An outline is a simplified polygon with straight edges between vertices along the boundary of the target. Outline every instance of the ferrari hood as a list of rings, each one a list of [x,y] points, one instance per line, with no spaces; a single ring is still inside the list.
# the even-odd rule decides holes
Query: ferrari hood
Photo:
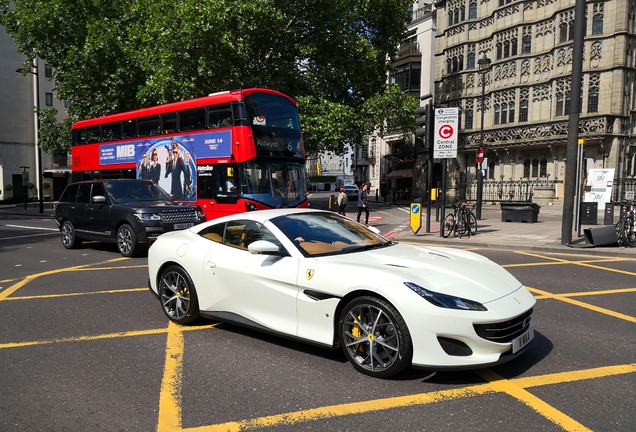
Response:
[[[484,304],[512,293],[520,287],[521,283],[502,267],[483,256],[471,252],[449,248],[425,247],[397,244],[392,246],[356,253],[319,258],[320,262],[329,263],[334,266],[345,266],[342,270],[352,275],[352,279],[363,280],[375,288],[406,282],[413,282],[429,290],[474,300]]]

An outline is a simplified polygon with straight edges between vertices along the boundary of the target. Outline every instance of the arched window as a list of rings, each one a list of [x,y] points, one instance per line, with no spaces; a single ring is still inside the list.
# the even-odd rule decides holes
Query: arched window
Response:
[[[602,34],[603,32],[603,15],[601,14],[596,14],[593,16],[592,29],[592,34]]]
[[[501,111],[501,107],[499,104],[495,104],[494,107],[494,123],[495,125],[500,124]]]
[[[472,109],[468,109],[463,113],[465,113],[464,118],[464,128],[467,129],[473,129],[473,117],[474,113]]]
[[[531,35],[524,35],[522,39],[522,54],[526,54],[531,53],[531,41],[532,43]]]
[[[528,101],[526,100],[522,100],[521,102],[520,100],[520,105],[519,122],[527,122],[528,120]]]
[[[469,52],[467,58],[467,69],[474,69],[475,67],[475,53],[473,52]]]
[[[469,19],[473,19],[477,18],[477,2],[478,1],[474,0],[469,3],[469,9],[468,17]]]

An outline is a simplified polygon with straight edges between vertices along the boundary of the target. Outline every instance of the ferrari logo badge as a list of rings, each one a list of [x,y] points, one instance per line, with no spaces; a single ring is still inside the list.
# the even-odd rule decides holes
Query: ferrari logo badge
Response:
[[[312,269],[308,269],[306,272],[306,276],[308,280],[311,280],[314,274],[314,270]]]

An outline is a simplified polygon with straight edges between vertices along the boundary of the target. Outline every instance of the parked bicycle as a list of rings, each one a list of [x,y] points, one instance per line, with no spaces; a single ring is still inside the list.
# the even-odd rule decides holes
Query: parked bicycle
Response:
[[[469,206],[467,202],[464,201],[458,204],[451,204],[453,212],[446,215],[443,223],[442,234],[444,238],[448,238],[452,234],[461,237],[473,235],[477,232],[477,220],[475,215],[472,210],[474,206]]]
[[[618,223],[615,226],[618,244],[627,247],[636,247],[636,236],[635,217],[634,212],[636,204],[634,201],[624,201],[619,203],[620,205],[620,214]]]

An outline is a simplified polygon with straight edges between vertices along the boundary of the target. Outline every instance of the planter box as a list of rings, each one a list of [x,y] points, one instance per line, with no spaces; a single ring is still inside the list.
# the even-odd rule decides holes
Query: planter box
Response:
[[[536,223],[538,220],[538,215],[540,211],[540,207],[537,203],[514,202],[500,203],[502,214],[502,222]]]

